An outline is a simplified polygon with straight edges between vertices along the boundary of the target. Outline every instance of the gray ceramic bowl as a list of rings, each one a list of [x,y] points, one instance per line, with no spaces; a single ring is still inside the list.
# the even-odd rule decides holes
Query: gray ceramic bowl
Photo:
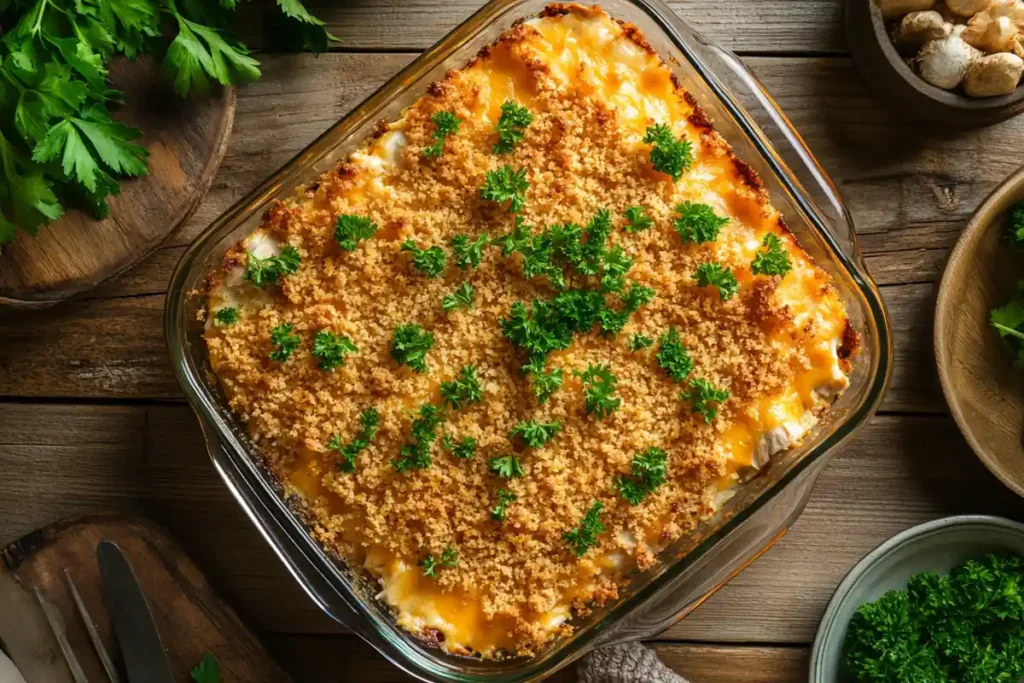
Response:
[[[810,683],[848,683],[849,678],[842,675],[842,647],[849,622],[857,608],[862,604],[876,599],[889,590],[903,589],[912,575],[927,571],[945,573],[966,560],[992,551],[1013,552],[1024,555],[1024,525],[1001,518],[988,516],[954,516],[916,526],[892,537],[870,553],[849,572],[840,584],[825,611],[813,644],[810,667]]]

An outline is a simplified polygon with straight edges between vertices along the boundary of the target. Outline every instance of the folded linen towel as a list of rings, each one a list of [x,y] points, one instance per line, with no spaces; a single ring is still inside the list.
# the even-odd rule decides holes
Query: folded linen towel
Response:
[[[639,643],[635,642],[603,647],[591,652],[582,659],[578,669],[579,683],[687,683],[687,681],[666,666],[653,651]]]

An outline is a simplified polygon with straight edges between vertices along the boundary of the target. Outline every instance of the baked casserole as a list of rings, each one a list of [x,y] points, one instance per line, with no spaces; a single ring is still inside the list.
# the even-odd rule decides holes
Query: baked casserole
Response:
[[[450,73],[338,167],[267,212],[260,227],[230,251],[208,284],[205,336],[211,367],[266,465],[290,495],[300,498],[313,538],[348,565],[375,577],[400,626],[449,652],[490,658],[528,656],[571,627],[573,617],[615,598],[625,575],[654,565],[659,551],[706,519],[774,454],[799,444],[846,386],[858,340],[834,285],[793,238],[754,171],[742,162],[634,26],[616,21],[599,8],[557,3],[509,30],[465,67]]]

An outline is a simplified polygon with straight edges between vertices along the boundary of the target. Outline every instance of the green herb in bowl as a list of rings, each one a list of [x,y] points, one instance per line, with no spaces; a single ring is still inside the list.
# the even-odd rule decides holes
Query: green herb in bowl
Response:
[[[911,577],[905,590],[889,591],[875,601],[861,605],[852,618],[843,645],[845,670],[852,680],[861,683],[952,683],[956,682],[1017,683],[1024,674],[1024,560],[1020,556],[990,554],[963,563],[948,575],[926,572]]]
[[[1014,366],[1024,368],[1024,280],[1019,280],[1014,296],[1005,304],[990,311],[990,322],[1014,354]],[[1011,210],[1006,236],[1007,242],[1015,248],[1024,250],[1024,200],[1019,200]]]

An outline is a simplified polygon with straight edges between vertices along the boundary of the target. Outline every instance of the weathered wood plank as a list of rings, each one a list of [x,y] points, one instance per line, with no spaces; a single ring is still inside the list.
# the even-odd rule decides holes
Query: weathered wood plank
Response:
[[[796,683],[806,681],[809,650],[805,647],[722,646],[664,642],[647,643],[670,668],[695,683]],[[292,673],[297,683],[331,683],[351,680],[352,672],[358,672],[359,680],[368,683],[388,683],[414,680],[393,666],[364,642],[352,636],[321,636],[277,635],[266,639],[267,645],[281,664]],[[554,681],[576,681],[575,667],[571,666],[550,679]]]
[[[59,518],[105,509],[145,514],[169,529],[245,619],[260,631],[283,633],[325,633],[339,630],[300,591],[219,481],[207,457],[200,430],[190,410],[184,405],[112,406],[0,403],[0,546]],[[874,419],[822,474],[804,514],[790,532],[767,554],[662,638],[708,642],[809,643],[831,591],[856,560],[890,535],[913,524],[949,514],[969,512],[1024,517],[1018,500],[979,464],[947,416],[881,416]]]
[[[845,52],[847,48],[840,0],[742,0],[669,0],[670,7],[694,28],[723,46],[738,52]],[[442,3],[426,0],[350,0],[342,4],[329,0],[308,0],[306,5],[328,23],[331,32],[341,40],[335,49],[350,50],[370,49],[383,50],[425,49],[439,40],[484,4],[483,0],[452,0]],[[253,8],[242,10],[239,32],[249,45],[269,47],[263,20],[264,5],[255,2]]]

